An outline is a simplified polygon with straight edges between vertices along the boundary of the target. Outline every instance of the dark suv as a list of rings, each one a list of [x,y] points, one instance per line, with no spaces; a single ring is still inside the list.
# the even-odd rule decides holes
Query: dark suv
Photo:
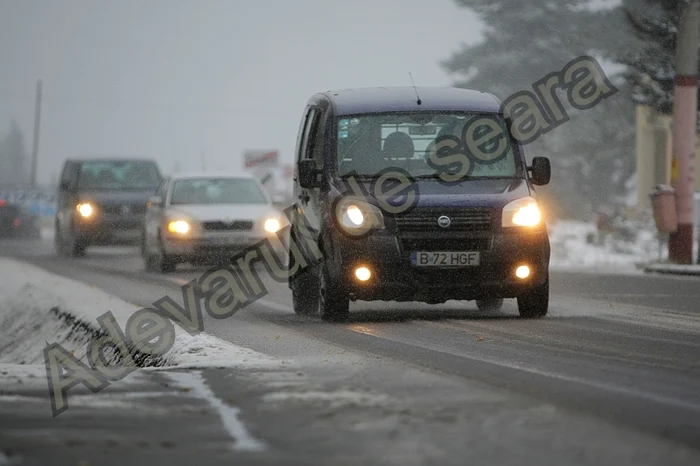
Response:
[[[456,88],[372,88],[322,92],[313,96],[306,106],[299,131],[294,178],[295,200],[289,237],[298,246],[299,258],[290,248],[290,267],[298,266],[289,279],[296,313],[305,314],[319,313],[324,320],[343,320],[348,317],[350,300],[419,301],[435,304],[451,300],[475,300],[480,310],[499,310],[505,298],[517,298],[521,317],[542,317],[548,312],[550,243],[545,222],[539,207],[534,186],[548,184],[551,174],[549,159],[536,156],[528,167],[522,148],[511,130],[511,121],[504,117],[501,102],[491,94]]]
[[[135,159],[85,159],[83,160],[67,160],[64,165],[58,189],[57,202],[57,214],[55,222],[55,244],[57,252],[61,255],[75,257],[84,255],[87,247],[91,245],[139,245],[147,202],[155,193],[161,179],[161,173],[156,163],[151,160]]]

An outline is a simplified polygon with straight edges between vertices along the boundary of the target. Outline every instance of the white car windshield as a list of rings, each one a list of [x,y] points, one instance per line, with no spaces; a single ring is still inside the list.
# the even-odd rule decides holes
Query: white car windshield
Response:
[[[171,204],[266,204],[267,200],[256,180],[241,178],[220,178],[218,179],[187,179],[175,181],[171,197]]]

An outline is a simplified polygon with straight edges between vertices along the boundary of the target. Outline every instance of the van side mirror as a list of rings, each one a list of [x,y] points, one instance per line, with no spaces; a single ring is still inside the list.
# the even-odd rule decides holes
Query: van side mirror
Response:
[[[303,159],[298,164],[298,179],[302,188],[315,188],[321,186],[321,181],[318,179],[321,172],[316,166],[316,162],[311,159]]]
[[[531,172],[531,179],[533,184],[540,186],[546,185],[550,182],[551,176],[551,167],[550,160],[546,157],[533,157],[532,165],[528,168]]]
[[[68,181],[61,181],[60,185],[59,186],[61,191],[65,191],[68,192],[72,191],[71,183]]]
[[[147,204],[147,208],[156,207],[163,207],[164,203],[162,197],[158,196],[154,196],[149,199],[149,200]]]

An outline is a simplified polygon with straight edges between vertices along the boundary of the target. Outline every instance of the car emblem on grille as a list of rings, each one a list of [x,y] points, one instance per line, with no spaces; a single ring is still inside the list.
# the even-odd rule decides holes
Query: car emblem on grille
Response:
[[[121,213],[124,215],[128,215],[131,211],[130,207],[127,205],[123,205],[121,209]]]
[[[451,224],[451,220],[449,217],[445,216],[440,216],[437,220],[438,225],[443,228],[446,228],[450,226]]]

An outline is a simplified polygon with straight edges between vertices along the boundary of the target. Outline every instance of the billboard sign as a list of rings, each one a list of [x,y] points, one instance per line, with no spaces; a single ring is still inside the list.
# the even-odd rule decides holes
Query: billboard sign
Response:
[[[275,150],[248,150],[244,152],[245,168],[249,169],[261,167],[276,167],[279,163],[279,152]]]

